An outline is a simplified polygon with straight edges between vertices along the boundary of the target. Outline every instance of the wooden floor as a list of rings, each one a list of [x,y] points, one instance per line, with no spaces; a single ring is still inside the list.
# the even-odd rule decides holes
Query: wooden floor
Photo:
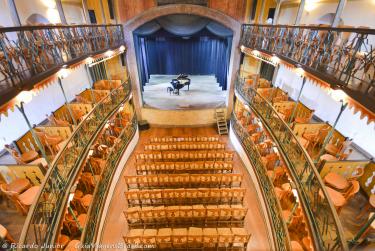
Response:
[[[248,213],[245,222],[245,226],[251,234],[248,250],[270,250],[269,242],[265,222],[260,208],[259,201],[253,183],[238,156],[234,157],[234,171],[244,174],[244,181],[242,186],[247,189],[244,204],[248,209]],[[106,245],[111,245],[120,243],[120,246],[124,244],[123,236],[127,233],[127,224],[123,212],[126,207],[125,197],[124,194],[126,186],[123,178],[121,178],[116,186],[107,216],[105,225],[103,229],[101,244]],[[150,137],[173,136],[208,136],[217,135],[216,129],[213,127],[205,127],[203,128],[152,128],[146,131],[142,131],[140,134],[140,140],[134,152],[139,152],[143,151],[143,145],[148,142]],[[123,171],[122,176],[135,174],[135,167],[134,169],[135,158],[133,153],[127,163]],[[221,136],[221,141],[227,143],[226,149],[234,150],[228,139],[228,136]],[[105,250],[125,250],[121,248],[113,248]]]

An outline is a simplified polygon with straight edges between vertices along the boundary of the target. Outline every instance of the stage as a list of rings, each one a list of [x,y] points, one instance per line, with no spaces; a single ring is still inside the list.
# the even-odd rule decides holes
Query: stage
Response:
[[[199,109],[216,108],[225,106],[226,91],[223,91],[217,82],[215,76],[209,75],[189,75],[191,82],[189,91],[187,85],[180,90],[180,95],[170,94],[167,92],[167,88],[172,86],[170,83],[172,79],[177,78],[177,75],[151,75],[148,83],[144,86],[143,99],[145,107],[167,110]]]

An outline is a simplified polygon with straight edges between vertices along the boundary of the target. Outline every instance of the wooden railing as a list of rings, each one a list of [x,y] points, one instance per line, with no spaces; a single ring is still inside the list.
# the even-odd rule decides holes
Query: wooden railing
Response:
[[[291,64],[302,67],[307,72],[337,88],[342,88],[347,94],[373,112],[375,111],[375,29],[336,28],[319,26],[296,26],[274,25],[259,25],[247,24],[243,26],[241,45],[270,55],[274,55]]]
[[[124,44],[124,39],[123,30],[121,25],[87,25],[65,26],[51,26],[29,26],[0,28],[0,105],[3,105],[15,96],[23,89],[31,89],[33,85],[42,81],[58,71],[63,66],[77,63],[89,56],[93,56],[111,49],[115,49]]]

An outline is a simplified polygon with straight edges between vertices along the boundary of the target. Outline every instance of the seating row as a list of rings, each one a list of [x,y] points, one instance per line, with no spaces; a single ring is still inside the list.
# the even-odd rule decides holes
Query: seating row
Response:
[[[125,242],[133,248],[133,247],[146,246],[150,248],[160,249],[167,248],[175,250],[181,248],[185,249],[190,248],[208,247],[213,248],[217,247],[228,248],[232,248],[232,247],[245,249],[250,238],[250,236],[244,228],[202,228],[191,227],[187,228],[172,228],[150,229],[131,229],[124,238]]]
[[[157,143],[176,142],[217,142],[219,141],[219,137],[215,136],[209,136],[211,137],[204,136],[186,137],[172,137],[168,136],[170,137],[156,137],[150,138],[150,142],[153,143]]]
[[[162,161],[168,161],[172,160],[174,161],[197,160],[215,160],[228,161],[233,160],[234,152],[230,151],[222,151],[217,151],[164,151],[162,152],[158,151],[152,152],[136,153],[136,161],[155,161],[153,160]]]
[[[172,187],[176,188],[181,187],[202,187],[240,187],[241,185],[243,175],[239,174],[229,173],[231,174],[164,174],[152,175],[130,176],[124,176],[128,189],[138,189],[164,187]]]
[[[165,144],[156,143],[146,144],[144,148],[145,151],[152,150],[224,150],[225,148],[225,143],[219,142],[185,142],[181,143],[163,143]]]
[[[132,207],[127,209],[124,214],[131,228],[137,225],[158,226],[166,226],[187,225],[201,226],[216,225],[242,224],[247,212],[247,209],[241,205],[209,205],[205,206],[201,204],[200,205],[184,206],[175,206],[141,207]]]
[[[195,188],[193,189],[163,189],[141,190],[134,189],[125,192],[125,197],[130,207],[137,206],[145,206],[149,205],[153,206],[164,205],[180,205],[187,204],[185,205],[202,204],[206,205],[209,204],[242,204],[246,189],[242,188]]]
[[[195,162],[164,162],[142,163],[136,163],[136,170],[137,174],[146,174],[167,173],[192,173],[190,172],[199,173],[231,173],[233,169],[233,162],[215,161],[197,161]]]

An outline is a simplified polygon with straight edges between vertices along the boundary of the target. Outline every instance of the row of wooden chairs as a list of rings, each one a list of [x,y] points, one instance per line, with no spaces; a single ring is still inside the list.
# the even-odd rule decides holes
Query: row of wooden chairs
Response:
[[[170,137],[154,137],[150,138],[150,142],[153,143],[158,143],[177,142],[217,142],[219,141],[219,137],[217,136],[209,136],[211,137],[203,136],[185,137],[174,137],[168,136]]]
[[[201,248],[205,247],[210,248],[224,248],[229,251],[232,248],[241,248],[241,250],[245,250],[250,237],[250,236],[244,228],[202,228],[191,227],[187,228],[172,228],[150,229],[132,229],[124,238],[126,243],[130,246],[132,250],[137,248],[144,249],[144,246],[149,247],[152,249],[163,249],[165,248],[175,250],[182,249],[186,250],[190,248]]]
[[[228,161],[233,160],[234,155],[234,151],[224,151],[218,150],[220,151],[164,151],[162,152],[158,151],[152,152],[136,153],[136,161],[176,161],[199,160],[213,160]]]
[[[157,188],[159,187],[164,188],[168,187],[171,188],[178,188],[201,187],[199,188],[208,187],[240,187],[242,181],[243,175],[239,174],[229,173],[231,174],[162,174],[152,175],[130,176],[124,176],[128,189],[140,189]]]
[[[141,225],[149,227],[152,226],[178,226],[187,225],[195,226],[232,225],[242,225],[248,209],[240,205],[201,205],[175,206],[140,207],[132,207],[127,209],[124,214],[131,228],[137,225]]]
[[[144,148],[145,151],[160,150],[211,150],[225,150],[225,143],[217,142],[181,142],[183,143],[178,142],[176,143],[156,143],[146,144]]]
[[[185,189],[163,189],[141,190],[134,189],[125,192],[125,197],[128,202],[128,206],[141,206],[174,205],[184,205],[202,204],[206,205],[211,204],[242,204],[246,189],[242,188],[203,188]]]
[[[141,163],[136,163],[136,171],[138,175],[143,174],[143,175],[147,174],[170,173],[231,173],[233,170],[233,162],[217,161],[197,161],[195,162],[163,162]]]

